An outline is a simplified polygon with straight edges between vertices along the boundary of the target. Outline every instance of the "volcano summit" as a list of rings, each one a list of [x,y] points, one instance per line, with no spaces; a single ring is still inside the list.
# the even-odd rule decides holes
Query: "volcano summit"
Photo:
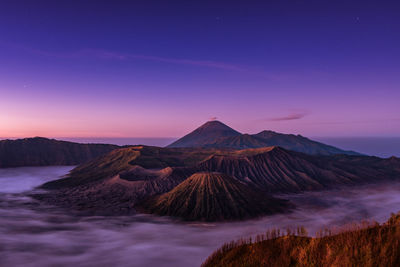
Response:
[[[279,133],[272,131],[266,130],[256,134],[242,134],[219,121],[209,121],[204,124],[190,133],[179,139],[168,146],[172,148],[191,147],[216,148],[235,149],[260,148],[260,147],[279,146],[289,150],[316,155],[333,155],[337,154],[360,155],[359,153],[352,151],[347,151],[315,141],[309,139],[300,135],[286,134]]]

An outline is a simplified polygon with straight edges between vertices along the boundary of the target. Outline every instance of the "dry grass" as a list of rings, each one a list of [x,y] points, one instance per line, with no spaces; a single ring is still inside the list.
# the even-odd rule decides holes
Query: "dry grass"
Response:
[[[400,214],[392,214],[391,218],[386,223],[382,224],[366,222],[356,225],[351,225],[341,229],[324,229],[318,232],[316,238],[306,237],[307,233],[304,228],[297,228],[295,231],[291,230],[282,231],[275,229],[258,236],[254,239],[240,240],[226,244],[212,254],[204,263],[202,267],[216,266],[319,266],[400,266],[400,251],[399,247],[400,237]]]

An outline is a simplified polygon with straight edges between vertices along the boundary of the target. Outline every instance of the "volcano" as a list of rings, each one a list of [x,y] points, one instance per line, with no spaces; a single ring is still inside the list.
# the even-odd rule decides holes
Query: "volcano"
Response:
[[[214,121],[209,121],[204,124],[193,131],[168,146],[169,147],[179,148],[180,147],[201,147],[214,142],[222,138],[239,136],[242,134],[219,121]]]
[[[342,155],[328,156],[316,156],[287,150],[280,147],[270,147],[240,150],[225,149],[181,148],[165,148],[141,146],[134,146],[114,150],[103,156],[95,159],[74,169],[66,177],[46,183],[40,187],[48,190],[33,197],[43,200],[47,203],[98,215],[108,214],[121,215],[135,213],[135,206],[148,199],[158,196],[152,203],[144,206],[146,212],[175,216],[190,220],[224,220],[254,217],[261,213],[273,208],[273,204],[260,207],[247,197],[251,195],[260,203],[265,203],[258,192],[262,191],[264,195],[284,193],[299,193],[307,191],[336,189],[341,187],[362,185],[368,183],[389,182],[400,178],[400,159],[396,158],[383,159],[375,157]],[[192,177],[190,186],[202,185],[189,190],[188,183],[180,184],[196,173],[209,173],[215,180],[202,177],[202,183]],[[198,201],[190,206],[179,208],[180,204],[188,205],[194,201]],[[217,216],[216,208],[221,211],[221,215]],[[237,196],[232,203],[231,196]],[[188,197],[188,204],[182,199]],[[173,205],[169,209],[166,203]],[[205,201],[209,204],[200,204]],[[167,193],[174,191],[173,195]],[[272,200],[269,204],[276,203]]]
[[[288,209],[289,205],[286,201],[271,197],[262,192],[251,188],[230,176],[222,173],[214,172],[200,172],[192,175],[169,192],[153,198],[141,204],[139,209],[152,213],[182,218],[186,220],[197,221],[221,221],[245,219],[284,211]]]
[[[256,134],[242,134],[219,121],[209,121],[192,132],[171,144],[167,147],[196,147],[224,149],[240,149],[257,148],[273,146],[279,146],[286,149],[313,155],[333,155],[337,154],[356,155],[362,155],[356,152],[344,150],[309,139],[300,135],[278,133],[273,131],[266,130]]]

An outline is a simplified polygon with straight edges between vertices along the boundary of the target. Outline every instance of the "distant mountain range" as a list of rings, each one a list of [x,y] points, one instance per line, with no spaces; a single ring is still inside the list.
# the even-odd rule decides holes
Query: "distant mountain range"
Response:
[[[67,165],[77,165],[88,161],[113,150],[120,147],[115,145],[101,144],[82,144],[39,137],[29,138],[13,140],[0,140],[0,168],[10,167],[31,166]]]
[[[59,165],[70,165],[85,162],[74,169],[64,178],[46,183],[40,188],[50,190],[32,196],[45,202],[92,215],[126,215],[141,212],[173,216],[188,220],[202,220],[207,221],[224,220],[239,220],[289,210],[293,205],[272,196],[278,193],[297,193],[312,190],[327,190],[345,186],[350,186],[394,180],[400,178],[400,159],[393,157],[386,159],[359,155],[355,152],[345,151],[313,141],[301,136],[280,134],[268,130],[254,135],[242,134],[217,121],[210,121],[167,147],[135,146],[120,147],[113,145],[89,144],[80,144],[41,138],[0,141],[0,167]]]
[[[301,152],[316,155],[333,155],[338,154],[361,155],[355,152],[342,150],[338,148],[320,143],[298,135],[286,134],[282,134],[270,131],[263,131],[255,135],[242,134],[237,131],[218,121],[209,121],[192,132],[169,145],[168,148],[196,148],[219,149],[236,149],[259,148],[273,146],[279,146],[289,150]],[[120,147],[120,146],[108,144],[83,144],[40,137],[12,140],[0,140],[0,168],[10,167],[31,166],[68,165],[77,165],[109,152]]]
[[[263,131],[257,134],[242,134],[219,121],[210,121],[169,145],[168,147],[194,147],[217,148],[245,149],[250,148],[256,148],[274,146],[279,146],[289,150],[301,152],[309,154],[320,155],[332,155],[336,154],[359,155],[359,153],[352,151],[347,151],[315,141],[309,139],[300,135],[286,134],[278,133],[271,131]]]

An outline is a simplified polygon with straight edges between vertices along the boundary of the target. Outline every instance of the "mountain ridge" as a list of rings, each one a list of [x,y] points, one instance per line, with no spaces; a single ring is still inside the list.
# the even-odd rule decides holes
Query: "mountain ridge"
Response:
[[[272,192],[292,193],[313,190],[319,190],[328,189],[334,185],[339,186],[350,185],[364,182],[370,180],[382,173],[364,170],[357,174],[345,163],[330,164],[330,158],[326,159],[327,156],[313,156],[298,152],[287,150],[278,146],[261,149],[255,149],[255,153],[240,155],[230,154],[224,155],[213,155],[198,164],[198,169],[210,171],[219,171],[232,176],[241,181],[265,191]],[[386,174],[389,175],[390,171]]]
[[[273,131],[267,130],[262,131],[256,134],[241,134],[221,122],[217,121],[213,125],[213,120],[204,124],[190,133],[167,146],[171,148],[176,147],[193,147],[216,148],[243,149],[276,146],[280,146],[286,149],[309,154],[322,155],[347,154],[348,155],[362,155],[356,152],[344,150],[309,139],[300,135],[278,133]],[[222,133],[217,129],[221,127],[228,129],[235,131],[234,132]],[[207,130],[207,134],[201,138],[198,138],[197,134],[201,134],[205,127]]]
[[[31,166],[67,165],[77,165],[86,162],[99,156],[107,153],[120,147],[116,145],[102,144],[83,144],[40,137],[34,137],[32,138],[28,138],[12,140],[8,139],[4,140],[0,140],[0,168],[12,167]]]
[[[277,146],[242,150],[230,150],[174,148],[165,148],[141,146],[133,146],[118,149],[75,168],[67,177],[44,184],[41,188],[50,190],[41,194],[37,194],[32,196],[48,203],[87,212],[91,214],[125,215],[135,213],[135,205],[147,198],[168,192],[197,172],[218,172],[231,177],[253,190],[262,191],[267,194],[298,193],[307,191],[336,189],[342,187],[359,185],[384,181],[389,182],[400,177],[400,159],[396,158],[383,159],[376,157],[340,155],[328,156],[316,156],[287,150]]]

